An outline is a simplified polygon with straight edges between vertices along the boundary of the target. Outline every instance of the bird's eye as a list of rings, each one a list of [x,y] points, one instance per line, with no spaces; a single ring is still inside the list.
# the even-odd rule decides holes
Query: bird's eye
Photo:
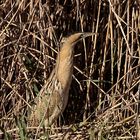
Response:
[[[66,41],[66,37],[64,37],[61,39],[61,43],[64,43]]]
[[[60,46],[64,46],[63,45],[66,41],[66,37],[63,37],[60,42]]]

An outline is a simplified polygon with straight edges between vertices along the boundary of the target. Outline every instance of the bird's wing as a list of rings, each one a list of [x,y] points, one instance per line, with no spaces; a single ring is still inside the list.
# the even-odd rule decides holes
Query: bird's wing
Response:
[[[35,106],[33,106],[31,117],[31,119],[38,120],[39,122],[44,119],[44,120],[46,119],[55,120],[55,118],[57,118],[62,111],[63,109],[63,99],[64,101],[62,94],[63,88],[61,84],[57,78],[57,77],[54,70],[53,70],[47,82],[42,88],[35,100]]]

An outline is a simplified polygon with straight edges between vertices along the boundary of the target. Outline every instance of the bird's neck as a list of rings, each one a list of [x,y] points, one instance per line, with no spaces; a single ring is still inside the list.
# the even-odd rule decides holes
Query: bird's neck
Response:
[[[56,68],[57,70],[56,69],[57,73],[57,76],[59,80],[63,85],[64,87],[68,85],[68,83],[71,83],[73,70],[73,58],[74,54],[72,46],[71,46],[65,45],[67,46],[63,46],[60,51],[57,58]]]

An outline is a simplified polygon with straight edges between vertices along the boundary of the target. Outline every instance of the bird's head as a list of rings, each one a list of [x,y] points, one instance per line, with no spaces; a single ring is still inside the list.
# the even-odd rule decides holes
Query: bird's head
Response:
[[[72,46],[73,46],[79,41],[82,39],[83,39],[89,36],[95,35],[95,33],[91,33],[93,32],[89,33],[76,33],[71,35],[67,37],[63,37],[61,41],[61,44],[63,44],[62,47],[64,44],[68,44]]]

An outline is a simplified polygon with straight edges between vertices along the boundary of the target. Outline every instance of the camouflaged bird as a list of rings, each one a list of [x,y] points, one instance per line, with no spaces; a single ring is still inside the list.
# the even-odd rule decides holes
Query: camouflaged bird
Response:
[[[49,126],[54,123],[54,122],[63,112],[66,107],[68,101],[69,91],[72,79],[73,69],[73,68],[74,48],[75,44],[80,40],[89,36],[91,36],[95,34],[93,33],[75,33],[64,39],[62,45],[58,54],[55,67],[49,77],[46,83],[42,88],[35,100],[35,104],[32,109],[32,114],[31,112],[30,120],[32,120],[32,125],[46,124],[45,125],[45,126]]]

